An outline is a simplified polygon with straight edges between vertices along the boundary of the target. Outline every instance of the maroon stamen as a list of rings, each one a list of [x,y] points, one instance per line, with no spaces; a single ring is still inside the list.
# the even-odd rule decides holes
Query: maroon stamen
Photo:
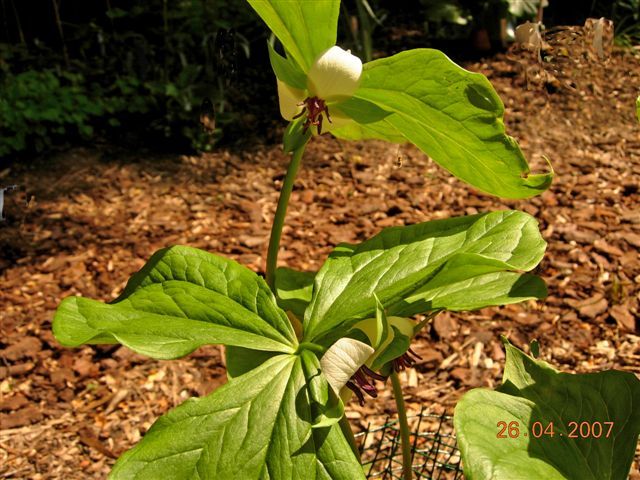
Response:
[[[356,371],[346,385],[356,395],[361,406],[364,406],[364,397],[363,392],[372,397],[377,399],[377,390],[374,383],[368,378],[383,381],[387,379],[384,376],[380,375],[363,365]]]
[[[317,97],[307,97],[299,106],[304,106],[303,110],[293,118],[298,118],[307,113],[307,117],[303,125],[303,132],[306,132],[310,126],[317,126],[318,135],[322,133],[323,114],[325,114],[329,122],[332,123],[327,105],[326,106],[325,101]]]
[[[359,402],[360,406],[364,406],[365,403],[364,396],[360,390],[353,382],[349,381],[348,381],[346,385],[357,397]]]
[[[386,377],[375,372],[369,368],[365,365],[362,365],[361,368],[364,372],[368,376],[380,381],[386,381]]]
[[[393,360],[393,367],[396,372],[404,371],[408,368],[412,368],[417,361],[423,359],[410,348],[403,355]]]

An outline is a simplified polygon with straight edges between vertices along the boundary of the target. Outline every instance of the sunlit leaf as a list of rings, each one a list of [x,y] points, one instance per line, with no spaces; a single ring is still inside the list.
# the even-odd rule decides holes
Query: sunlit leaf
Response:
[[[268,478],[277,479],[364,479],[362,469],[338,425],[321,428],[312,428],[312,407],[300,356],[280,355],[269,360],[260,367],[229,382],[207,397],[189,400],[157,420],[138,445],[121,457],[116,464],[110,476],[111,480],[131,479],[144,480],[155,480],[159,478],[182,479],[206,479],[255,480]]]
[[[456,406],[454,421],[466,477],[470,480],[512,480],[518,478],[526,478],[599,480],[603,479],[622,480],[627,479],[640,431],[640,381],[631,373],[611,370],[602,372],[576,375],[557,372],[545,362],[533,359],[506,342],[507,356],[503,384],[497,391],[475,389],[465,395]]]
[[[64,300],[57,310],[53,324],[54,335],[65,346],[77,346],[84,343],[121,343],[138,352],[157,358],[176,358],[187,354],[202,345],[218,343],[268,351],[291,352],[295,350],[297,342],[293,329],[285,313],[277,306],[275,298],[262,278],[235,262],[197,249],[177,246],[158,251],[143,268],[130,279],[122,295],[110,305],[79,297],[71,297]]]
[[[302,319],[306,308],[312,298],[313,282],[316,272],[303,272],[283,267],[276,269],[275,280],[276,295],[278,303],[283,310],[293,312],[298,318]]]
[[[308,72],[315,59],[323,52],[336,44],[337,23],[340,4],[340,0],[303,0],[299,1],[283,0],[248,0],[250,4],[280,41],[285,49],[300,66],[304,72]]]
[[[451,307],[456,310],[466,306],[478,308],[499,303],[511,303],[511,294],[515,294],[515,301],[537,296],[542,291],[536,282],[527,282],[534,289],[525,291],[521,288],[513,288],[518,282],[517,276],[508,278],[479,277],[500,272],[517,272],[531,270],[541,260],[546,244],[539,233],[536,220],[527,214],[515,211],[502,211],[486,214],[433,221],[405,227],[390,228],[358,245],[341,244],[331,254],[315,278],[313,298],[305,313],[305,341],[313,341],[325,337],[321,343],[331,343],[359,320],[374,317],[376,309],[375,294],[389,314],[418,313],[416,306],[422,305],[426,311]],[[460,291],[462,287],[466,287],[466,303]]]
[[[552,174],[531,174],[528,164],[515,140],[505,134],[503,119],[504,106],[488,80],[483,75],[463,70],[438,50],[415,49],[365,64],[361,85],[353,98],[340,105],[342,111],[364,126],[361,132],[351,126],[343,135],[355,139],[359,132],[365,139],[372,133],[373,138],[385,138],[384,131],[389,132],[387,139],[395,139],[400,134],[421,149],[435,161],[454,175],[484,192],[507,198],[526,198],[540,193],[550,186]],[[367,100],[390,114],[373,124],[361,105],[356,105],[357,100]]]

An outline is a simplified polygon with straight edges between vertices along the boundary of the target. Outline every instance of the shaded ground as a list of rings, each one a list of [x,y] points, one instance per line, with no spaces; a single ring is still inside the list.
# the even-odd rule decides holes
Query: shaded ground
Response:
[[[361,241],[385,227],[503,208],[519,208],[536,216],[550,248],[538,272],[548,282],[550,295],[547,301],[480,311],[465,315],[441,314],[414,348],[424,359],[406,376],[409,407],[417,412],[421,403],[436,413],[451,412],[458,398],[471,387],[499,385],[504,356],[498,336],[503,333],[523,349],[533,337],[540,340],[541,357],[567,372],[590,372],[612,368],[640,373],[640,337],[638,319],[640,224],[640,130],[634,119],[634,103],[640,83],[639,59],[617,52],[607,65],[557,61],[541,80],[535,66],[528,70],[507,56],[467,67],[488,74],[505,103],[507,130],[518,139],[536,171],[546,167],[541,155],[549,156],[558,175],[550,190],[537,199],[507,202],[485,196],[458,182],[415,149],[374,142],[342,144],[328,137],[312,141],[294,192],[284,233],[281,263],[304,270],[316,270],[336,243]],[[1,478],[58,479],[102,478],[118,455],[137,442],[158,416],[190,396],[207,394],[224,380],[218,347],[206,347],[180,361],[153,361],[116,346],[62,349],[50,333],[50,320],[60,298],[77,294],[104,300],[115,298],[131,273],[139,269],[154,250],[173,244],[186,244],[228,256],[255,270],[263,269],[269,228],[287,160],[279,148],[248,145],[241,151],[224,151],[197,157],[147,158],[116,151],[75,150],[42,163],[19,165],[0,172],[0,182],[24,185],[23,191],[7,194],[7,220],[0,228],[0,309],[2,334],[0,348],[0,474]],[[351,403],[349,418],[361,428],[372,415],[393,412],[390,388],[363,408]]]

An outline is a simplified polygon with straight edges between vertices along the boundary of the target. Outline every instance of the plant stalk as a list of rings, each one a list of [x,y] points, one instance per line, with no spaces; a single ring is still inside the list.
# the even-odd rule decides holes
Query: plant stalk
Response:
[[[293,152],[281,190],[271,231],[266,262],[266,280],[271,289],[275,292],[275,271],[277,267],[277,261],[284,222],[288,205],[295,180],[305,148],[305,144],[301,146]]]
[[[412,480],[412,456],[411,449],[410,434],[405,406],[401,384],[397,372],[393,369],[390,376],[392,384],[393,391],[398,413],[398,418],[400,429],[401,444],[403,471],[403,480]]]

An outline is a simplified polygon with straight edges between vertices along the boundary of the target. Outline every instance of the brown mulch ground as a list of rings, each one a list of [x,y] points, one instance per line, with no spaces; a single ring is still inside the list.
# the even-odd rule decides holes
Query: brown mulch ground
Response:
[[[639,289],[640,207],[640,129],[634,118],[634,104],[640,82],[639,58],[618,51],[608,63],[569,62],[558,57],[542,78],[507,55],[467,67],[488,74],[505,103],[507,130],[518,139],[535,169],[546,168],[541,156],[548,155],[558,175],[551,189],[540,197],[525,201],[503,201],[480,194],[448,175],[413,147],[371,142],[345,144],[326,137],[312,141],[294,192],[284,233],[281,263],[304,270],[317,269],[336,243],[361,241],[385,227],[503,208],[518,208],[535,215],[550,246],[538,272],[550,286],[547,301],[485,310],[464,315],[442,314],[413,348],[424,358],[406,377],[409,407],[416,412],[422,403],[435,413],[450,412],[462,393],[476,386],[498,386],[505,357],[498,336],[503,333],[521,348],[537,337],[541,346],[541,357],[567,372],[591,372],[613,368],[640,373]],[[115,151],[75,150],[39,163],[17,165],[0,172],[1,183],[22,185],[24,189],[7,194],[5,209],[8,220],[0,226],[0,477],[16,479],[68,479],[103,478],[116,457],[137,442],[157,417],[190,396],[206,394],[225,381],[218,347],[206,347],[179,361],[153,361],[116,346],[63,349],[50,332],[52,314],[62,297],[78,294],[107,301],[115,298],[127,279],[156,249],[173,244],[186,244],[228,256],[259,272],[263,267],[269,228],[287,160],[279,148],[247,145],[243,149],[190,157],[150,157]],[[352,402],[349,417],[360,428],[372,414],[392,413],[391,389],[362,408]]]

